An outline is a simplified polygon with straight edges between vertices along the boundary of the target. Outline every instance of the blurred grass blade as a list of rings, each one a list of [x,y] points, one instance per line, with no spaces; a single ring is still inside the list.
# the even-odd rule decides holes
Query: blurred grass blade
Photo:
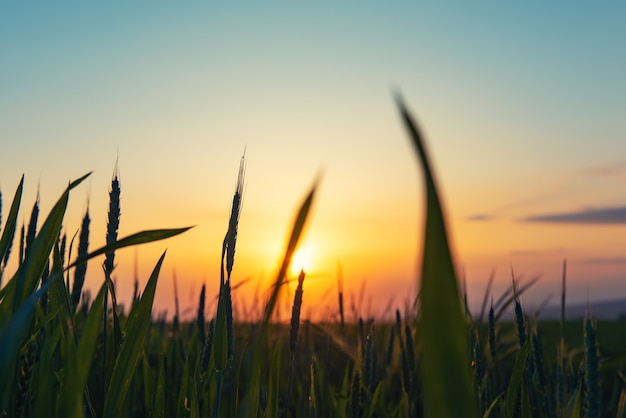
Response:
[[[527,361],[528,355],[530,348],[530,343],[531,339],[527,338],[524,344],[520,350],[516,359],[509,383],[505,402],[506,414],[506,418],[513,418],[515,415],[515,410],[517,405],[520,388],[523,382],[523,376]]]
[[[422,342],[422,381],[429,383],[424,385],[424,411],[426,416],[439,418],[476,417],[477,413],[472,394],[472,385],[466,324],[447,236],[445,221],[432,171],[423,141],[413,120],[399,97],[397,103],[413,143],[423,170],[426,196],[426,219],[421,284],[421,313],[419,320]]]
[[[91,364],[92,359],[101,330],[99,326],[103,312],[103,300],[106,289],[105,283],[103,284],[88,314],[84,328],[76,349],[75,355],[69,358],[64,376],[61,410],[61,416],[68,417],[82,417],[82,398],[87,382],[90,369],[87,365]]]
[[[305,225],[313,200],[319,180],[316,180],[308,194],[299,209],[298,214],[292,227],[291,234],[285,250],[284,256],[275,282],[273,285],[270,297],[265,309],[263,323],[265,327],[271,319],[280,291],[280,287],[284,284],[286,275],[294,252],[296,248]]]
[[[160,269],[165,256],[165,251],[158,261],[151,275],[139,301],[131,311],[126,323],[125,336],[125,341],[121,348],[116,360],[104,403],[104,417],[110,418],[122,416],[123,409],[125,405],[124,401],[143,346],[143,342],[151,320],[151,312]]]

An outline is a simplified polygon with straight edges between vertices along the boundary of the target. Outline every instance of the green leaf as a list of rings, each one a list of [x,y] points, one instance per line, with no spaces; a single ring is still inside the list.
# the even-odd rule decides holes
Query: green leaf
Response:
[[[110,418],[122,416],[125,397],[138,362],[146,333],[150,324],[152,307],[159,273],[165,256],[165,251],[158,261],[150,277],[140,300],[130,313],[126,323],[125,338],[116,361],[107,392],[107,396],[104,402],[104,417]]]
[[[192,228],[193,227],[186,227],[182,228],[172,229],[148,230],[139,232],[104,246],[94,251],[83,257],[79,258],[74,262],[68,266],[68,269],[84,262],[97,256],[120,249],[125,247],[143,244],[165,239],[178,235]]]
[[[103,301],[106,288],[103,283],[95,300],[92,304],[85,324],[83,333],[80,338],[74,356],[67,359],[63,388],[61,408],[61,412],[60,416],[69,417],[82,417],[82,399],[86,387],[93,356],[101,330],[100,324],[103,313]]]
[[[270,365],[269,382],[269,388],[267,410],[267,416],[274,417],[278,417],[278,405],[280,390],[281,353],[282,345],[280,341],[274,347],[271,364]]]
[[[154,399],[153,416],[155,418],[165,418],[165,399],[166,395],[165,390],[165,365],[162,357],[160,368]]]
[[[514,417],[516,405],[518,400],[518,396],[523,380],[523,376],[526,366],[530,346],[531,338],[527,338],[524,344],[518,353],[508,387],[507,391],[505,408],[506,410],[506,418],[512,418]]]
[[[571,407],[571,413],[570,418],[579,418],[581,415],[582,406],[583,390],[583,381],[581,378],[577,389],[573,395],[570,401]]]
[[[39,233],[32,244],[32,249],[27,257],[21,265],[15,275],[11,280],[14,284],[15,288],[5,296],[11,301],[12,305],[9,305],[9,309],[14,312],[15,310],[37,286],[54,245],[57,241],[62,224],[69,197],[70,190],[80,184],[89,174],[88,174],[71,183],[54,206],[44,223]]]
[[[190,370],[190,362],[188,356],[185,360],[183,372],[181,382],[179,389],[178,399],[177,404],[177,417],[184,417],[187,415],[186,410],[186,402],[188,389]]]
[[[13,200],[5,226],[0,239],[0,263],[2,262],[8,250],[12,240],[15,234],[20,203],[23,190],[24,176],[22,177],[15,194]]]
[[[34,313],[38,300],[47,290],[53,280],[48,280],[45,285],[36,292],[29,295],[15,311],[7,323],[0,332],[0,376],[11,376],[10,370],[14,367],[19,352],[30,331],[31,320]],[[8,385],[13,383],[4,378],[0,380],[0,397],[2,397]]]
[[[502,392],[494,399],[488,408],[483,415],[483,418],[489,418],[491,414],[498,402],[502,397],[504,394],[504,392]]]
[[[222,283],[220,287],[217,311],[215,322],[215,327],[213,349],[215,364],[215,368],[218,370],[223,370],[226,368],[227,360],[227,341],[226,310],[226,289],[225,291],[226,284]],[[218,392],[217,396],[222,396]]]
[[[424,411],[426,416],[439,418],[474,417],[478,415],[473,399],[467,327],[448,241],[445,221],[434,177],[425,147],[416,125],[399,97],[397,103],[414,146],[423,170],[426,196],[426,214],[421,285],[421,309],[419,321],[422,349],[421,371],[424,384]]]

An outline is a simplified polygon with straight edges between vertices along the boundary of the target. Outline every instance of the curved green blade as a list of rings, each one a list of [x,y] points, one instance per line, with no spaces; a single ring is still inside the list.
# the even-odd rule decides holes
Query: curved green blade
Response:
[[[426,416],[439,418],[476,417],[477,412],[472,395],[472,386],[467,328],[447,236],[445,221],[430,163],[422,138],[415,123],[401,100],[397,97],[397,103],[414,146],[423,171],[426,195],[426,217],[421,284],[421,309],[419,322],[422,351],[421,372],[424,385],[424,411]]]

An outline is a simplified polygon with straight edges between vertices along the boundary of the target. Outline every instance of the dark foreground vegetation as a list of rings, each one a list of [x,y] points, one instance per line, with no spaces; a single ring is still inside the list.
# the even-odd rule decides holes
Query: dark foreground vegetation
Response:
[[[131,308],[125,311],[118,304],[112,279],[116,249],[175,236],[188,228],[145,231],[120,239],[117,235],[120,218],[120,184],[115,174],[111,186],[106,246],[89,252],[89,211],[75,240],[64,235],[62,225],[69,194],[86,176],[70,184],[39,228],[39,205],[34,205],[28,225],[17,227],[23,180],[18,187],[2,229],[0,244],[0,278],[6,280],[0,292],[0,416],[11,417],[281,417],[577,417],[626,416],[626,322],[594,322],[591,313],[582,321],[542,322],[524,312],[518,298],[532,283],[512,279],[511,289],[472,318],[463,304],[449,251],[443,213],[426,151],[416,126],[401,101],[397,103],[423,169],[426,195],[426,213],[421,286],[413,307],[397,313],[395,323],[377,323],[365,317],[354,323],[344,323],[340,293],[337,323],[312,323],[300,320],[300,310],[306,295],[306,273],[301,272],[294,298],[290,324],[275,323],[275,309],[293,253],[297,247],[317,188],[313,185],[297,212],[274,285],[269,290],[260,319],[252,324],[233,320],[231,284],[243,184],[243,158],[222,249],[221,283],[216,310],[205,319],[205,300],[213,295],[199,294],[197,320],[181,324],[177,311],[173,322],[152,318],[152,304],[163,256],[158,260],[144,290],[136,289]],[[93,299],[82,289],[89,260],[105,254],[102,286]],[[19,267],[10,275],[6,270],[9,257],[17,257]],[[515,321],[506,323],[500,318],[513,310]],[[485,301],[493,299],[487,290]]]

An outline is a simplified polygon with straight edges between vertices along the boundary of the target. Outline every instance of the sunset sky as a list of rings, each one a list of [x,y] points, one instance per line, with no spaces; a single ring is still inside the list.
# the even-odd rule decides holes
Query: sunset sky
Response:
[[[301,4],[274,3],[211,5],[206,2],[32,2],[0,2],[0,185],[4,219],[22,173],[26,178],[20,221],[27,222],[39,186],[43,219],[70,180],[93,170],[92,178],[72,192],[65,225],[69,239],[78,229],[88,201],[92,221],[90,249],[104,244],[108,189],[117,160],[122,189],[120,237],[145,229],[196,226],[182,236],[118,253],[116,273],[121,301],[129,302],[137,256],[142,287],[162,251],[168,250],[157,291],[155,312],[173,311],[173,278],[176,274],[182,309],[195,308],[201,284],[206,283],[213,302],[217,289],[221,243],[226,230],[241,154],[246,153],[246,181],[233,276],[236,308],[242,317],[272,282],[295,211],[318,174],[322,179],[305,238],[309,279],[305,282],[304,315],[331,315],[336,310],[337,266],[341,262],[348,307],[353,302],[363,314],[382,314],[387,304],[402,308],[416,293],[423,200],[419,168],[391,94],[399,90],[421,125],[435,168],[448,217],[458,272],[466,277],[470,304],[479,306],[490,273],[495,269],[494,295],[498,296],[510,285],[511,270],[527,279],[541,274],[541,280],[524,296],[524,304],[537,306],[550,293],[557,304],[563,259],[568,259],[568,298],[570,302],[626,297],[626,2],[524,2],[378,3],[344,2]],[[98,260],[88,266],[88,286],[93,289],[104,279]]]

